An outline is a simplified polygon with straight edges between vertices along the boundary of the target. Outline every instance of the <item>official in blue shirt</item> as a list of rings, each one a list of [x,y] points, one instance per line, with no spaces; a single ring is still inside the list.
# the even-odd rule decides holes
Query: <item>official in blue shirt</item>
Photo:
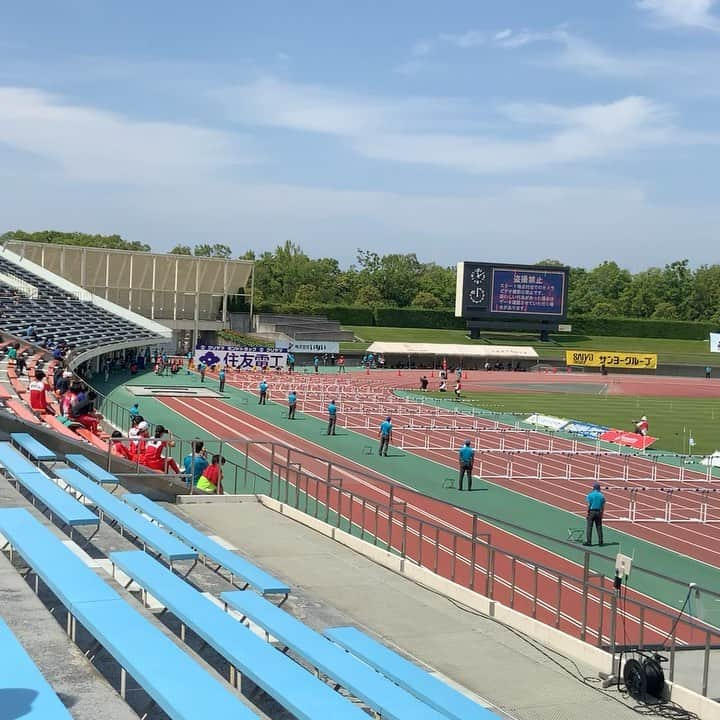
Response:
[[[392,441],[392,434],[393,426],[391,420],[391,416],[387,416],[385,420],[381,423],[379,433],[380,444],[379,449],[379,455],[387,457],[387,453],[389,445]]]
[[[290,390],[288,396],[288,419],[295,419],[295,415],[297,402],[297,395],[295,390]]]
[[[587,510],[586,531],[586,541],[583,545],[588,546],[592,545],[592,530],[594,524],[596,526],[598,535],[599,545],[603,547],[603,531],[602,522],[606,499],[600,490],[601,487],[599,483],[594,483],[592,491],[588,494],[586,498],[588,506]]]
[[[459,490],[463,491],[463,482],[465,475],[467,475],[468,483],[468,491],[472,490],[472,476],[475,450],[471,446],[471,440],[466,440],[464,444],[459,451]]]
[[[327,408],[328,414],[328,424],[327,435],[334,435],[336,434],[335,430],[337,417],[337,407],[334,400],[331,400]]]
[[[225,367],[222,367],[219,372],[218,376],[219,384],[219,392],[224,392],[226,377],[226,372]]]
[[[259,394],[260,392],[259,404],[264,405],[266,404],[267,398],[268,387],[268,383],[263,379],[259,386]]]
[[[313,362],[315,374],[319,372],[319,367],[320,361],[318,356],[314,356]]]
[[[288,372],[290,373],[294,372],[295,366],[295,357],[293,353],[289,352],[288,351],[287,358]]]

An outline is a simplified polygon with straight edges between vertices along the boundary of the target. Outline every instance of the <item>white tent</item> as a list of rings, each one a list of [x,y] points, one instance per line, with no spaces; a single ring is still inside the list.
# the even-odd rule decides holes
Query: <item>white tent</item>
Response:
[[[534,348],[527,346],[475,345],[465,344],[408,343],[398,342],[374,342],[366,351],[374,354],[414,356],[421,355],[441,357],[451,357],[516,360],[525,359],[525,360],[538,359],[538,355]]]

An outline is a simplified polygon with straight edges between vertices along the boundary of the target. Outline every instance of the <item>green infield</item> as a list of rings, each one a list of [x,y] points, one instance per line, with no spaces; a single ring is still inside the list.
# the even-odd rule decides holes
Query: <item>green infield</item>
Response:
[[[720,356],[709,352],[708,340],[683,340],[656,338],[638,338],[603,336],[589,336],[557,333],[552,335],[549,342],[541,343],[535,334],[525,333],[485,333],[482,340],[471,340],[464,330],[454,330],[360,326],[345,326],[344,329],[352,330],[359,342],[341,344],[343,351],[363,351],[374,341],[469,344],[474,345],[492,344],[497,345],[532,345],[543,360],[564,360],[566,349],[657,353],[659,362],[669,364],[720,365]]]
[[[538,413],[578,420],[630,431],[634,427],[632,422],[643,415],[647,415],[650,425],[650,434],[659,439],[653,446],[653,450],[665,450],[678,453],[709,454],[720,448],[720,405],[716,398],[674,398],[607,395],[594,390],[592,394],[582,391],[582,385],[569,392],[564,393],[550,392],[464,392],[462,404],[491,411],[516,415],[527,415]],[[435,397],[442,398],[444,394],[432,393]],[[690,442],[690,437],[695,441],[694,447]]]

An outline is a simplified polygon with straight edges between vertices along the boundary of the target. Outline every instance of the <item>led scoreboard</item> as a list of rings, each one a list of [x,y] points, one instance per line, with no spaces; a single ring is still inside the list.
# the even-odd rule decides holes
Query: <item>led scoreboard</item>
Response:
[[[566,312],[569,268],[560,266],[516,265],[473,262],[458,262],[457,271],[456,302],[455,315],[470,320],[528,320],[536,324],[554,324],[566,320]]]

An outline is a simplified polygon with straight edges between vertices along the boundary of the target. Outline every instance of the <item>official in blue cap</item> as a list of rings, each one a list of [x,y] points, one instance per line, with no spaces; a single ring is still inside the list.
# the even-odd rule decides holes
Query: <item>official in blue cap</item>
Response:
[[[387,457],[387,453],[389,445],[392,441],[392,433],[393,427],[391,419],[391,416],[387,416],[385,420],[381,423],[379,431],[379,438],[380,442],[379,449],[379,455]]]
[[[475,450],[473,450],[471,440],[469,438],[459,450],[459,490],[463,491],[463,482],[465,475],[467,475],[468,485],[468,491],[472,490],[472,476]]]
[[[586,496],[587,505],[586,538],[585,546],[592,546],[592,533],[593,525],[597,528],[598,540],[600,546],[604,546],[602,521],[606,501],[605,497],[601,491],[601,486],[598,482],[594,483],[592,491]]]

